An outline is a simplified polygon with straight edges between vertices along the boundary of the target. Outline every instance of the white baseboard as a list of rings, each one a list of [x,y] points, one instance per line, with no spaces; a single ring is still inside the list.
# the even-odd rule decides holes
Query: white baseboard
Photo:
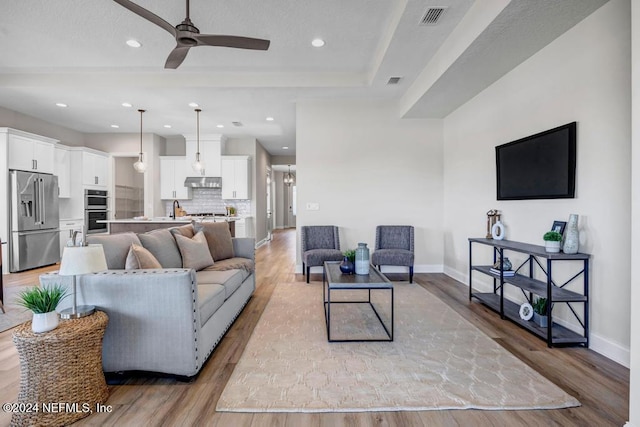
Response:
[[[257,242],[256,241],[255,247],[256,249],[265,244],[269,241],[268,238],[265,238],[261,240]]]
[[[624,424],[624,427],[636,427],[635,424],[632,423],[628,421]]]
[[[443,265],[414,265],[414,273],[443,273]],[[381,272],[386,273],[408,273],[408,267],[394,266],[381,266]],[[311,267],[311,273],[313,274],[317,272],[320,273],[322,272],[322,267],[318,266],[319,267]],[[294,271],[298,274],[302,274],[302,264],[297,264]]]
[[[630,368],[630,349],[619,344],[611,341],[591,331],[589,338],[589,349],[590,349],[627,368]],[[450,277],[468,286],[468,272],[463,273],[450,267],[444,266],[444,273]],[[474,276],[474,289],[478,289],[489,292],[493,289],[488,276],[486,281],[480,279],[476,281]],[[575,330],[576,326],[557,317],[553,320],[568,329]],[[582,331],[576,331],[578,334]]]

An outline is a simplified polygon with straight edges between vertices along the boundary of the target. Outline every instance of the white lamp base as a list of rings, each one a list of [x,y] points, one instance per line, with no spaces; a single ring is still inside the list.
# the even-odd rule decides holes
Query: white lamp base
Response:
[[[74,308],[68,308],[60,312],[60,319],[76,319],[91,315],[95,312],[95,306],[81,305]]]

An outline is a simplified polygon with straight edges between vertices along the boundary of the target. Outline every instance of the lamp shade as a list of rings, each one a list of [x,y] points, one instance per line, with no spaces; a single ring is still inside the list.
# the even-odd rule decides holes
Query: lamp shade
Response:
[[[63,252],[60,269],[58,274],[62,276],[70,276],[94,273],[107,270],[107,263],[102,245],[96,244],[96,245],[65,247]]]

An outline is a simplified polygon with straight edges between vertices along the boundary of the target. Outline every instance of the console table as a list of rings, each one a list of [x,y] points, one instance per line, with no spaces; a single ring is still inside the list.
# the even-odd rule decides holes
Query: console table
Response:
[[[546,252],[544,247],[515,241],[480,238],[469,238],[469,300],[474,298],[500,314],[501,318],[510,320],[536,335],[544,339],[549,347],[560,345],[580,345],[589,347],[589,265],[590,255],[584,253],[570,254]],[[519,313],[520,305],[505,298],[503,293],[507,285],[520,290],[529,303],[533,302],[533,295],[547,299],[548,327],[540,327],[533,322],[521,319]],[[495,274],[490,271],[492,265],[473,264],[473,244],[487,245],[493,247],[493,265],[499,259],[504,259],[506,250],[527,255],[526,260],[512,269],[517,273],[513,276],[504,276],[501,265],[500,274]],[[553,306],[560,303],[566,304],[583,330],[581,334],[553,322]],[[553,278],[553,266],[558,262],[577,264],[578,268],[573,276],[563,283],[556,283]],[[487,275],[493,279],[493,292],[483,293],[475,291],[473,287],[473,271]],[[568,284],[581,279],[581,292],[576,292],[565,288]],[[534,273],[539,269],[545,280],[536,280]]]

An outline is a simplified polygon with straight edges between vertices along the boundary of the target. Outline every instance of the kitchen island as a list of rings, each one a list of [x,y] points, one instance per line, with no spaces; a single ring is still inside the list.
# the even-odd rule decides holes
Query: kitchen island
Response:
[[[108,224],[110,234],[126,232],[142,233],[157,229],[168,228],[184,225],[193,221],[198,222],[228,222],[232,237],[235,237],[235,221],[241,220],[243,217],[230,216],[194,217],[182,217],[172,218],[166,217],[143,219],[120,219],[100,221]]]

